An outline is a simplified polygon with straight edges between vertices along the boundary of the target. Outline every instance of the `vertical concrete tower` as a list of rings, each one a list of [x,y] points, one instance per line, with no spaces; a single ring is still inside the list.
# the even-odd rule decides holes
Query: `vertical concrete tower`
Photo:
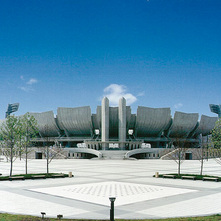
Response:
[[[126,100],[123,96],[119,101],[119,114],[118,112],[119,120],[119,141],[121,142],[125,142],[126,140]],[[125,149],[125,143],[120,143],[120,149],[123,150]]]
[[[102,101],[102,104],[101,119],[102,117],[101,122],[102,126],[101,137],[102,142],[110,141],[109,140],[109,101],[107,97],[104,97]],[[109,147],[109,145],[104,143],[102,146],[104,149],[108,149]]]

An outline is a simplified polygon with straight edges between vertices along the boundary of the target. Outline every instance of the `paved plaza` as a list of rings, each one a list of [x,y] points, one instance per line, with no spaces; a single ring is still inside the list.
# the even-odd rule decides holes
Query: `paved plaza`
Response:
[[[73,173],[74,177],[70,178],[42,179],[36,180],[14,181],[4,181],[0,182],[0,213],[6,213],[27,214],[32,215],[41,216],[41,212],[45,212],[47,217],[57,217],[58,214],[63,214],[64,218],[109,219],[110,209],[110,205],[109,196],[116,196],[115,207],[115,218],[130,219],[161,218],[170,217],[208,215],[221,213],[221,182],[184,180],[154,178],[155,171],[162,174],[168,173],[177,172],[177,165],[174,161],[158,160],[96,160],[68,159],[66,160],[53,160],[49,166],[51,172]],[[221,176],[221,166],[213,160],[205,161],[204,170],[204,174]],[[200,161],[184,161],[181,168],[181,173],[192,173],[199,174],[200,168]],[[29,160],[29,173],[41,173],[46,171],[46,160]],[[24,161],[16,160],[14,164],[13,174],[19,174],[24,173]],[[9,175],[9,164],[5,160],[0,162],[0,174]]]

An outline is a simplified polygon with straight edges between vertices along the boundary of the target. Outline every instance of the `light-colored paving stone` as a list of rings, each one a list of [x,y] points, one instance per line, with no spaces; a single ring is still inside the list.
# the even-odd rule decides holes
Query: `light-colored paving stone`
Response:
[[[202,215],[215,214],[220,213],[221,198],[221,194],[219,193],[215,193],[217,194],[213,194],[203,197],[201,197],[194,199],[183,201],[178,202],[166,205],[160,206],[142,211],[140,211],[140,213],[152,215],[156,215],[156,214],[160,217],[164,218],[166,217],[195,216]],[[214,200],[216,201],[214,204]]]
[[[0,200],[0,207],[2,211],[5,211],[16,214],[20,214],[39,215],[41,211],[42,212],[46,212],[46,214],[50,217],[55,217],[55,211],[60,211],[58,212],[66,215],[64,216],[73,216],[86,213],[88,211],[83,209],[74,208],[70,206],[66,206],[62,205],[62,206],[56,203],[49,202],[42,200],[31,198],[31,201],[29,197],[23,196],[19,194],[12,193],[8,191],[0,191],[1,199],[5,199],[4,200]],[[16,201],[16,206],[15,204]]]
[[[68,160],[53,160],[49,166],[51,172],[61,172],[65,173],[72,172],[75,176],[72,178],[50,179],[17,181],[5,181],[0,183],[0,212],[27,214],[41,216],[40,212],[44,211],[50,217],[55,217],[59,214],[63,214],[65,218],[109,219],[110,202],[108,198],[112,194],[116,196],[115,207],[115,218],[131,219],[158,218],[185,216],[194,216],[221,213],[221,182],[182,180],[154,178],[155,172],[164,173],[171,173],[177,171],[177,164],[173,161],[151,160]],[[208,174],[217,176],[221,176],[221,166],[212,160],[204,162],[204,174]],[[46,171],[46,160],[31,160],[28,167],[29,173],[40,173]],[[185,161],[182,165],[181,172],[186,173],[200,173],[200,161]],[[14,174],[24,173],[24,161],[16,160],[14,164]],[[10,163],[4,161],[0,163],[0,173],[8,176]]]

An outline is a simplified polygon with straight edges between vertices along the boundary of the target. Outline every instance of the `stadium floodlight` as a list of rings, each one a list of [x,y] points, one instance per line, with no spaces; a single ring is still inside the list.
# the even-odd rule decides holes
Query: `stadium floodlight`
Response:
[[[19,107],[19,103],[16,103],[12,104],[8,104],[8,107],[6,113],[6,119],[7,117],[8,116],[12,113],[17,111]]]
[[[221,116],[221,105],[210,104],[210,106],[209,104],[211,112],[218,114],[219,119]]]

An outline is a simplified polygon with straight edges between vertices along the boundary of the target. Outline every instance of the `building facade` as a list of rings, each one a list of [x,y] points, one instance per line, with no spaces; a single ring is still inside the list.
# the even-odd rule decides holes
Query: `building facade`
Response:
[[[174,145],[177,139],[184,140],[192,147],[198,147],[200,142],[200,136],[205,136],[209,135],[215,124],[218,118],[202,115],[199,120],[199,113],[190,113],[176,112],[172,118],[170,108],[154,108],[138,106],[136,115],[131,113],[131,107],[126,105],[126,98],[120,98],[118,107],[110,107],[108,97],[103,98],[101,106],[97,106],[96,114],[92,114],[89,106],[73,108],[58,108],[56,118],[53,111],[38,113],[30,113],[36,118],[39,129],[39,137],[34,140],[38,147],[47,143],[47,145],[68,148],[70,154],[74,154],[78,156],[87,156],[110,157],[114,155],[123,157],[138,154],[155,154],[156,150],[168,148]]]

